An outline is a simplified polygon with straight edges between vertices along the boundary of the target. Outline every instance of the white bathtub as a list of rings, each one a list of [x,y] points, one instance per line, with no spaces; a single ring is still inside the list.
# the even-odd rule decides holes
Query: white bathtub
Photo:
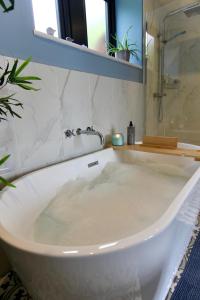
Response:
[[[36,171],[15,181],[16,189],[7,188],[2,192],[0,202],[0,236],[2,245],[23,282],[35,300],[136,300],[164,300],[168,289],[190,239],[191,235],[198,212],[200,195],[198,191],[200,172],[200,163],[188,158],[129,151],[115,151],[107,149],[76,159]],[[128,162],[133,161],[137,155],[144,160],[167,162],[182,166],[187,166],[191,173],[191,177],[184,187],[170,205],[164,214],[154,224],[142,231],[121,240],[103,245],[97,245],[73,247],[56,246],[36,243],[26,238],[29,229],[37,217],[55,195],[59,188],[70,179],[75,179],[79,176],[91,178],[99,174],[108,161],[123,161]],[[99,161],[92,167],[88,168],[88,164]]]

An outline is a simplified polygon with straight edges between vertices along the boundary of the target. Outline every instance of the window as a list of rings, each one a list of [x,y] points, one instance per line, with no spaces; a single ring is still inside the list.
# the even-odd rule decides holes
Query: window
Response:
[[[116,34],[119,40],[122,41],[125,33],[128,31],[130,35],[128,37],[130,44],[136,44],[135,48],[138,50],[137,56],[131,55],[130,59],[130,63],[142,65],[142,22],[143,0],[41,0],[32,0],[34,13],[35,25],[35,30],[73,42],[82,46],[83,45],[98,52],[107,53],[107,45],[109,42],[114,46],[116,46],[116,40],[112,37]]]
[[[35,25],[35,29],[41,32],[42,32],[53,35],[57,37],[59,36],[57,17],[56,8],[56,0],[32,0],[33,9]],[[46,11],[48,6],[48,14]]]
[[[86,10],[87,30],[87,37],[88,47],[91,49],[97,50],[97,51],[106,53],[106,41],[107,43],[106,34],[106,5],[105,1],[101,0],[85,0]],[[95,13],[93,12],[97,12],[97,14]]]
[[[100,52],[106,52],[106,43],[111,40],[115,32],[115,0],[58,0],[58,4],[60,24],[61,38],[66,39],[73,39],[74,42],[78,44],[83,45]]]

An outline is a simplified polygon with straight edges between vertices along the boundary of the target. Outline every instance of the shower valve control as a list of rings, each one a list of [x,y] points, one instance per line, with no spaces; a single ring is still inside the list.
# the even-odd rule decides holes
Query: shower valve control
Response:
[[[161,98],[167,96],[167,94],[165,93],[161,94],[157,93],[154,93],[153,96],[155,98]]]

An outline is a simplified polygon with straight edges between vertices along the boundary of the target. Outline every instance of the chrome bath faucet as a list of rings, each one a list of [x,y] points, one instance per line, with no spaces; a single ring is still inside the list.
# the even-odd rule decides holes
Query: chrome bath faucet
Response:
[[[91,126],[92,127],[88,127],[84,130],[83,130],[80,128],[78,128],[75,132],[74,134],[74,130],[66,130],[65,133],[66,138],[71,138],[72,136],[76,136],[76,135],[78,136],[83,134],[88,135],[95,135],[99,137],[101,145],[104,145],[104,138],[103,134],[98,131],[97,131]]]

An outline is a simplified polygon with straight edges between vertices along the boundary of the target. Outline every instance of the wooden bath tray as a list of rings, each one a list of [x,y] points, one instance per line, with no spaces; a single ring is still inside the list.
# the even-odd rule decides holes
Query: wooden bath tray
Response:
[[[176,137],[151,136],[144,136],[143,139],[143,146],[151,147],[173,149],[177,149],[178,145],[178,138]]]
[[[200,161],[200,150],[190,149],[178,148],[177,145],[178,139],[174,137],[144,137],[143,140],[143,144],[128,145],[120,146],[110,146],[115,150],[121,151],[124,150],[130,150],[146,152],[161,154],[190,157],[195,159],[196,161]]]
[[[136,144],[138,145],[132,145],[116,146],[112,146],[114,150],[120,151],[125,150],[132,150],[146,152],[161,154],[173,155],[178,156],[182,156],[194,158],[196,161],[200,161],[200,151],[198,150],[188,149],[178,148],[174,149],[166,148],[161,148],[151,147],[144,145]]]

